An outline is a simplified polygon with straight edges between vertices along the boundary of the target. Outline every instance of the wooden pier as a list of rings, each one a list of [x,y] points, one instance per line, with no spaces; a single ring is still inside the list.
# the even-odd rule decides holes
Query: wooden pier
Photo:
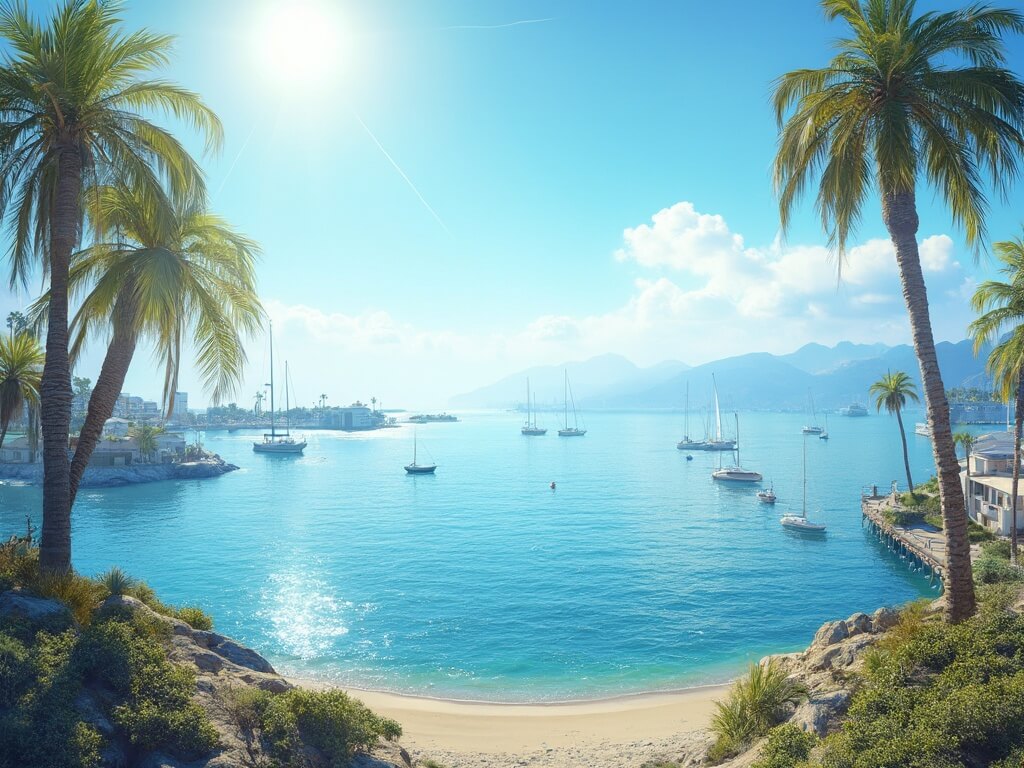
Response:
[[[944,579],[946,570],[944,537],[942,532],[924,524],[909,526],[894,525],[887,521],[884,514],[886,510],[902,508],[897,494],[879,495],[874,488],[862,493],[861,503],[863,519],[878,536],[888,549],[907,561],[913,571],[920,567],[929,570],[931,581]]]

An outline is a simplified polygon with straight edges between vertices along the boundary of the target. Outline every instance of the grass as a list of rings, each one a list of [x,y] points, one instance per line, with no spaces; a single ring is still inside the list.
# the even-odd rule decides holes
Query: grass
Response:
[[[717,738],[708,756],[715,762],[719,762],[747,748],[752,741],[765,735],[785,717],[787,707],[797,704],[806,697],[806,690],[803,685],[789,679],[777,661],[773,659],[765,664],[751,664],[746,677],[736,681],[725,701],[717,702],[711,728]]]

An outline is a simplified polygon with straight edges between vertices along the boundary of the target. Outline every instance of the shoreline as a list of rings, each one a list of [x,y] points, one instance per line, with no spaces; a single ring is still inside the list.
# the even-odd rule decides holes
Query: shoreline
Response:
[[[611,757],[615,766],[627,754],[634,756],[641,751],[646,759],[677,752],[703,740],[717,701],[723,697],[731,684],[710,685],[671,691],[629,694],[606,698],[576,701],[532,703],[468,701],[361,689],[303,677],[286,676],[290,682],[310,688],[343,690],[378,714],[398,721],[403,727],[402,743],[416,756],[433,758],[452,768],[482,763],[493,765],[514,764],[530,755],[541,756],[552,764],[600,765],[599,755]]]

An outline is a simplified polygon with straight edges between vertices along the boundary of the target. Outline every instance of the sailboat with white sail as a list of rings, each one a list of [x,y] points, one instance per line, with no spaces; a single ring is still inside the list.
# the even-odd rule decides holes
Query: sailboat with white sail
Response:
[[[565,392],[564,421],[565,427],[558,431],[559,436],[564,437],[584,436],[588,430],[579,428],[577,413],[567,371],[566,369],[565,374]],[[573,421],[573,426],[569,427],[568,413],[570,401],[572,405]]]
[[[536,419],[536,408],[532,408],[532,423],[531,420],[531,396],[529,378],[527,378],[527,417],[526,422],[521,428],[521,434],[528,436],[541,436],[546,435],[548,429],[538,427]]]
[[[826,530],[826,525],[813,522],[807,519],[806,509],[807,501],[807,480],[806,439],[804,439],[803,452],[803,494],[802,509],[799,515],[793,512],[788,513],[780,518],[780,524],[785,528],[793,531],[812,534],[823,534]]]
[[[286,360],[285,367],[285,395],[286,399],[285,418],[285,428],[282,433],[276,429],[274,395],[273,334],[271,324],[270,335],[270,381],[268,385],[270,393],[270,433],[264,434],[262,442],[253,442],[253,451],[259,453],[281,455],[292,455],[301,454],[307,445],[304,439],[297,440],[291,437],[288,411],[290,410],[288,364]]]
[[[681,450],[720,451],[730,451],[735,450],[737,444],[736,440],[726,439],[723,434],[721,412],[716,380],[712,374],[713,388],[714,422],[713,420],[714,435],[708,434],[712,431],[710,425],[706,430],[705,439],[701,441],[689,440],[688,435],[684,440],[677,444],[677,448]]]
[[[739,437],[738,414],[734,413],[736,424],[736,439],[735,443],[736,461],[735,465],[728,467],[720,467],[712,473],[712,478],[717,481],[734,482],[761,482],[763,478],[762,474],[755,471],[744,469],[741,466],[739,460]]]
[[[811,422],[809,425],[805,425],[802,429],[802,434],[810,434],[819,435],[824,431],[822,427],[818,425],[812,393],[808,389],[809,404],[810,408]]]

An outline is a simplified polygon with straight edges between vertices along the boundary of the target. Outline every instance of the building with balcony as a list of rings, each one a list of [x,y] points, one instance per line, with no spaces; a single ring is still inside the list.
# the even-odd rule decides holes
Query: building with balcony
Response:
[[[379,429],[385,425],[386,419],[380,413],[361,403],[357,402],[348,407],[330,408],[323,417],[322,423],[325,427],[349,431],[359,431]]]
[[[966,464],[962,462],[961,481],[964,491],[967,513],[971,520],[997,535],[1008,536],[1011,530],[1012,508],[1011,504],[1013,463],[1014,459],[1012,432],[1000,432],[978,436],[967,461],[970,467],[969,480]],[[1018,490],[1016,524],[1017,530],[1024,533],[1024,477],[1022,477]]]

